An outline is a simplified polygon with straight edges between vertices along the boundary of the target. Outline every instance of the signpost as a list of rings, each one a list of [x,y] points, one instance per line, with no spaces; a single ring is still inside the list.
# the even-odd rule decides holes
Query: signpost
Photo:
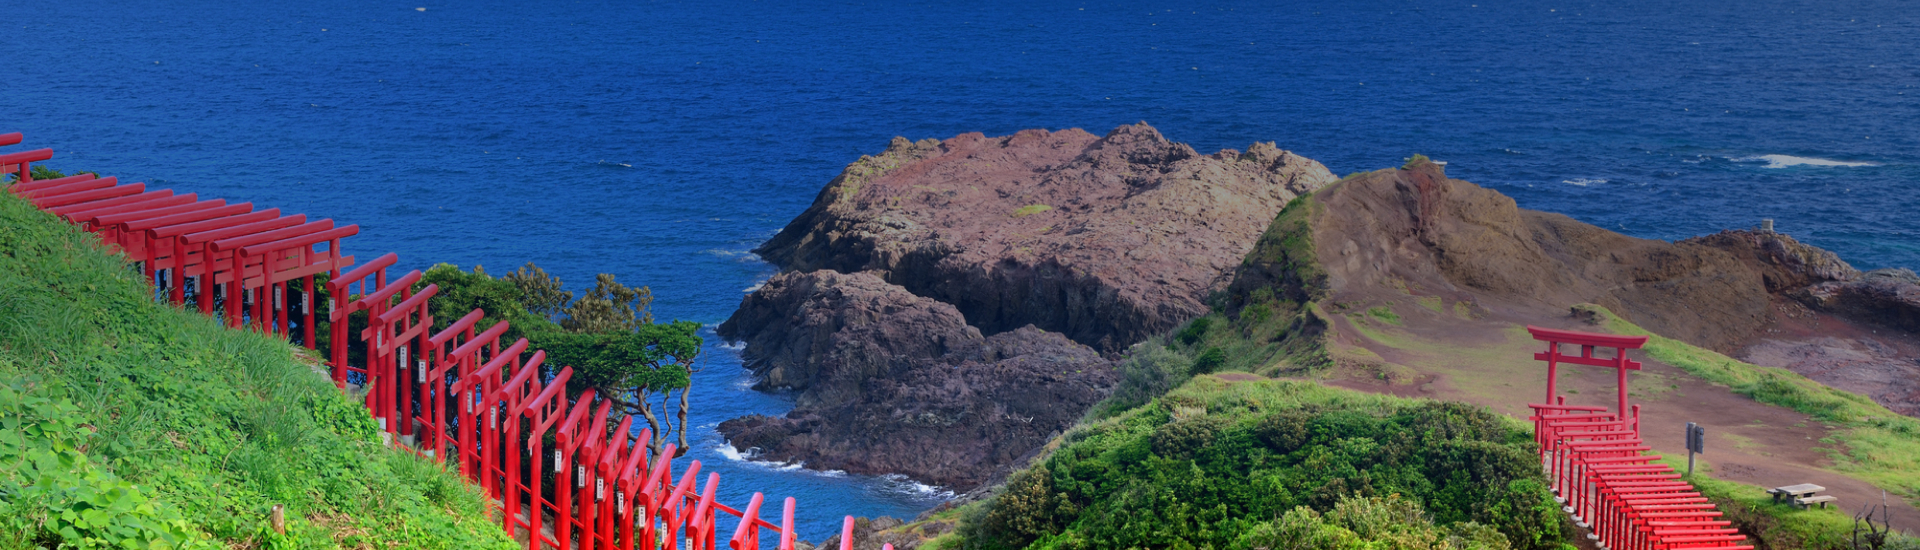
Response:
[[[1689,452],[1688,461],[1688,472],[1687,477],[1690,479],[1693,473],[1695,460],[1694,454],[1704,454],[1704,444],[1705,428],[1693,422],[1689,422],[1686,426],[1686,447]]]

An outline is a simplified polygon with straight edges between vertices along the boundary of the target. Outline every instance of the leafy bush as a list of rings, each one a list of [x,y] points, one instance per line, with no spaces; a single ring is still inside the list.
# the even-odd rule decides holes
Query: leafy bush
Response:
[[[210,536],[192,527],[177,509],[157,499],[151,489],[145,490],[92,463],[84,452],[93,434],[92,428],[81,424],[80,408],[68,400],[61,386],[16,380],[0,387],[0,463],[6,466],[0,474],[0,542],[12,547],[55,546],[78,548],[115,547],[162,548],[215,548]]]
[[[1297,450],[1307,442],[1309,436],[1308,425],[1313,417],[1309,412],[1297,410],[1287,410],[1270,414],[1261,419],[1255,429],[1256,436],[1274,452],[1284,454]]]
[[[1110,397],[1095,409],[1099,416],[1111,416],[1145,404],[1189,379],[1192,361],[1184,355],[1167,347],[1162,340],[1155,338],[1134,346],[1127,357],[1117,365],[1121,380]]]
[[[1194,359],[1191,369],[1193,374],[1209,374],[1215,372],[1226,363],[1227,357],[1225,351],[1218,347],[1209,347]]]
[[[1211,327],[1214,320],[1210,317],[1200,317],[1192,321],[1185,327],[1176,332],[1174,339],[1183,345],[1190,346],[1204,338]]]
[[[1157,427],[1151,437],[1151,447],[1156,455],[1171,458],[1189,458],[1203,448],[1212,443],[1214,439],[1226,426],[1225,419],[1207,416],[1175,421]]]
[[[1476,523],[1468,522],[1436,527],[1417,503],[1396,494],[1383,498],[1346,497],[1340,500],[1325,516],[1308,507],[1295,507],[1280,518],[1254,526],[1234,541],[1232,548],[1250,550],[1260,548],[1271,550],[1363,550],[1382,548],[1398,550],[1506,550],[1512,547],[1506,537],[1498,531]]]
[[[1285,380],[1230,382],[1203,375],[1146,406],[1077,428],[1066,436],[1064,445],[1035,467],[1017,474],[980,520],[961,525],[966,545],[976,548],[1253,548],[1290,540],[1314,548],[1345,548],[1391,540],[1387,548],[1556,548],[1566,539],[1524,426],[1479,407],[1378,396]]]

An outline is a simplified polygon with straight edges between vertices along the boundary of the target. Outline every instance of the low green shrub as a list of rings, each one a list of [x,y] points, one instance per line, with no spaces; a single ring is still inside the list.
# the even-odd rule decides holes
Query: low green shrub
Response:
[[[1563,519],[1551,501],[1525,426],[1479,407],[1364,394],[1298,381],[1274,380],[1232,382],[1201,375],[1150,404],[1075,428],[1051,456],[1014,476],[985,512],[959,526],[967,548],[1196,548],[1259,547],[1276,540],[1335,541],[1333,548],[1491,548],[1554,549],[1566,541]],[[1412,546],[1351,546],[1403,539]]]
[[[143,489],[94,464],[83,451],[96,441],[93,428],[81,422],[80,408],[67,399],[63,386],[17,379],[0,386],[0,486],[0,544],[8,547],[125,548],[216,548],[211,536],[193,527],[176,508],[156,498],[153,489]]]

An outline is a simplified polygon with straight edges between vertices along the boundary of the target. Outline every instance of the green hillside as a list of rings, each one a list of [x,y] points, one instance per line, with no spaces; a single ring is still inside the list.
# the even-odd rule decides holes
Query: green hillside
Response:
[[[383,446],[363,409],[345,399],[316,368],[317,360],[277,338],[223,328],[205,315],[154,302],[151,289],[123,261],[103,250],[95,237],[0,191],[0,463],[0,548],[72,547],[387,548],[508,548],[514,544],[488,515],[485,496],[434,464]],[[288,532],[281,536],[267,527],[271,507],[285,505]]]
[[[1331,388],[1310,382],[1202,375],[1146,406],[1072,430],[1051,457],[1012,477],[994,502],[965,517],[960,532],[974,548],[1261,548],[1558,549],[1568,534],[1535,461],[1527,426],[1477,406],[1397,398]]]

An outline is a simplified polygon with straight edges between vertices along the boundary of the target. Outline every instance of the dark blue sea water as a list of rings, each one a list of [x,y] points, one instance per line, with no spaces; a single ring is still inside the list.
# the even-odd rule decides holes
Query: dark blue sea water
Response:
[[[368,257],[395,250],[408,268],[450,262],[502,272],[532,260],[579,288],[600,271],[653,287],[656,317],[718,324],[771,268],[745,252],[784,226],[843,165],[901,135],[917,138],[1078,126],[1096,132],[1143,119],[1205,152],[1269,139],[1345,173],[1396,165],[1413,152],[1448,161],[1450,173],[1511,194],[1525,207],[1555,211],[1639,237],[1677,239],[1775,218],[1780,230],[1833,250],[1860,268],[1920,265],[1920,6],[1905,1],[1499,2],[1010,2],[1006,3],[294,0],[0,1],[0,131],[25,131],[32,145],[57,148],[56,168],[79,168],[361,224],[349,251]],[[739,503],[751,489],[800,499],[805,539],[825,539],[841,514],[910,516],[942,498],[908,482],[784,469],[728,459],[712,425],[749,412],[781,414],[790,400],[748,391],[737,353],[710,338],[695,396],[698,459],[723,473],[722,496]]]

